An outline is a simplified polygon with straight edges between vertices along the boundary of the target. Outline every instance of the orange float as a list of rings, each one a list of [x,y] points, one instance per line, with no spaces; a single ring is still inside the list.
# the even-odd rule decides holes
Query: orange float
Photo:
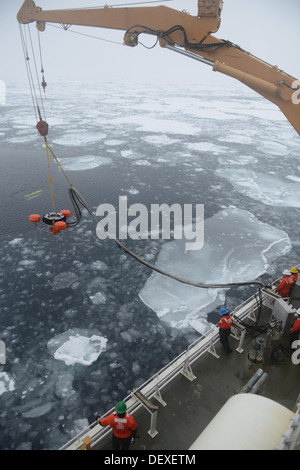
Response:
[[[54,224],[54,228],[59,231],[65,230],[67,226],[66,224],[67,223],[63,221],[59,221]]]
[[[68,210],[61,210],[60,213],[62,214],[67,218],[69,218],[71,216],[71,212]]]
[[[40,222],[41,218],[42,217],[38,214],[32,214],[30,215],[29,216],[29,221],[33,223],[37,223]]]

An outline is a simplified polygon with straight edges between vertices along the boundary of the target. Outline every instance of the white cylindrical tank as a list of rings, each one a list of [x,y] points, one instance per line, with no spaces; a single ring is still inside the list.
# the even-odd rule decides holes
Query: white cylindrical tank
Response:
[[[279,444],[281,440],[281,434],[285,432],[289,426],[294,413],[283,406],[267,398],[252,394],[238,394],[231,397],[192,445],[189,450],[271,450]]]

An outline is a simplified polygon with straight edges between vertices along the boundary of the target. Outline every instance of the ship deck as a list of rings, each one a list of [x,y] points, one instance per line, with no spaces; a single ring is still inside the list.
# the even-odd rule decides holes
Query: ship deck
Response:
[[[162,395],[163,399],[167,404],[163,406],[152,399],[159,407],[157,425],[158,434],[152,438],[148,433],[150,426],[150,414],[143,407],[133,414],[138,424],[138,439],[131,445],[130,450],[187,450],[215,416],[230,397],[238,392],[249,380],[244,378],[244,369],[246,364],[248,347],[251,341],[251,337],[246,337],[244,345],[246,350],[241,354],[234,350],[231,354],[224,353],[220,344],[216,343],[216,352],[221,357],[217,358],[207,353],[193,364],[192,370],[196,378],[192,382],[180,373],[169,385],[164,388]],[[300,366],[293,365],[289,351],[288,337],[281,342],[287,352],[283,358],[283,362],[279,364],[271,360],[263,364],[262,369],[267,373],[268,377],[259,394],[276,401],[293,411],[300,391]],[[107,450],[112,449],[110,441],[99,447]],[[230,346],[237,346],[237,342],[230,337]],[[216,450],[219,445],[216,441]]]
[[[212,352],[216,352],[217,357],[207,350],[190,364],[190,371],[194,377],[192,381],[180,372],[160,390],[162,400],[165,402],[165,406],[156,400],[155,394],[151,394],[151,403],[158,406],[156,424],[151,427],[151,414],[148,409],[140,404],[131,411],[138,425],[137,439],[130,446],[131,451],[143,450],[148,451],[171,450],[169,451],[188,450],[197,438],[221,409],[230,397],[239,393],[249,379],[249,361],[248,356],[249,348],[255,337],[264,337],[261,326],[269,323],[272,312],[269,306],[264,306],[261,312],[259,328],[253,332],[254,319],[249,316],[243,322],[249,325],[241,349],[239,340],[230,335],[230,344],[234,352],[227,354],[217,339],[214,343]],[[261,369],[267,374],[267,378],[258,393],[262,396],[271,399],[292,411],[296,412],[300,391],[300,365],[295,365],[292,361],[291,356],[293,352],[289,345],[289,335],[280,337],[280,358],[274,359],[271,355],[264,357],[264,363],[251,365],[256,370]],[[100,433],[105,432],[99,440],[92,441],[92,450],[112,450],[111,441],[111,431],[110,427],[102,428],[96,423],[96,427],[101,429]],[[153,438],[148,431],[153,429],[158,432]],[[92,436],[92,429],[84,436]],[[84,435],[77,442],[82,444]],[[215,448],[218,449],[218,441]]]

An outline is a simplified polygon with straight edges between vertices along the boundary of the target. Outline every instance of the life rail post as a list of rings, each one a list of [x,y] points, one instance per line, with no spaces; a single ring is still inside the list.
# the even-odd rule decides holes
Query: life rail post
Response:
[[[231,336],[232,336],[237,340],[239,340],[239,344],[237,348],[236,349],[237,352],[241,354],[244,351],[243,346],[246,332],[246,328],[240,323],[234,320],[233,323],[232,327],[232,331]]]
[[[158,433],[158,432],[156,428],[158,411],[159,407],[158,406],[153,404],[144,394],[135,387],[132,391],[131,395],[137,399],[151,415],[150,429],[149,429],[148,433],[153,439]]]

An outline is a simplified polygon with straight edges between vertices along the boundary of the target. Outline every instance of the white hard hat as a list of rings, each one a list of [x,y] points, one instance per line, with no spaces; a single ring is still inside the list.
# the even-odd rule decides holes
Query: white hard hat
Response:
[[[291,275],[290,271],[288,270],[284,270],[283,273],[283,275]]]

